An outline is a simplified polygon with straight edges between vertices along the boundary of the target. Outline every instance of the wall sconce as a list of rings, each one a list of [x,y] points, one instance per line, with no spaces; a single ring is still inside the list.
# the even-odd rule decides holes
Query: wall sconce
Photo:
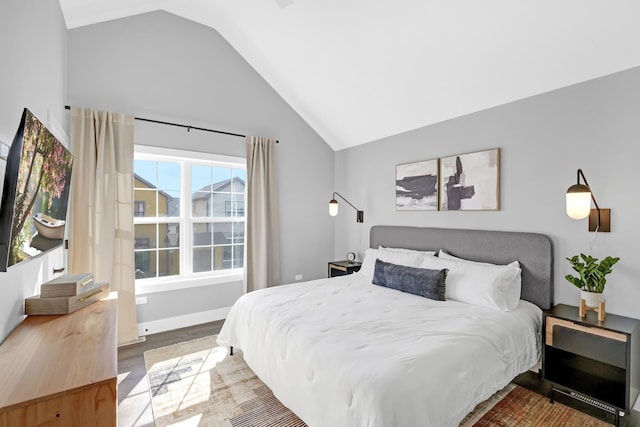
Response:
[[[330,200],[329,205],[329,214],[332,216],[336,216],[338,213],[338,203],[336,199],[335,200],[336,195],[338,196],[353,208],[355,209],[357,214],[356,219],[357,223],[363,223],[363,216],[364,212],[358,209],[352,204],[337,192],[334,192],[332,200]]]
[[[589,231],[610,232],[610,209],[600,209],[585,177],[581,169],[577,169],[577,184],[573,185],[567,190],[566,197],[566,207],[567,215],[573,219],[581,219],[589,217]],[[592,200],[596,208],[591,210],[591,202]],[[579,183],[582,176],[584,184]]]

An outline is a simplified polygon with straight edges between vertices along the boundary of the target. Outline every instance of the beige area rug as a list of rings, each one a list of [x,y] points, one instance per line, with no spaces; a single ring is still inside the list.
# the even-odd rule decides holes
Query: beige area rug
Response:
[[[307,427],[302,421],[275,398],[269,389],[255,375],[241,357],[241,352],[228,358],[226,349],[217,346],[214,335],[195,340],[147,351],[144,355],[152,400],[152,405],[156,427],[176,426],[287,427]],[[550,404],[547,398],[518,386],[511,384],[481,404],[461,422],[460,427],[518,426],[539,427],[545,426],[562,427],[602,427],[610,425],[558,403]]]

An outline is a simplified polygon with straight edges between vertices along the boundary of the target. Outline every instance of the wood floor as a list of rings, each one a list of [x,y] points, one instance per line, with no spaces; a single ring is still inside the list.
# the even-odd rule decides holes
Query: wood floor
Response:
[[[118,412],[118,426],[123,427],[154,427],[154,423],[150,400],[150,396],[143,355],[144,351],[219,333],[223,320],[182,329],[175,330],[147,336],[145,341],[118,349],[118,399],[119,403]]]
[[[154,423],[143,355],[145,351],[218,333],[224,321],[218,321],[181,329],[147,336],[145,341],[137,344],[119,348],[118,353],[118,393],[119,405],[118,414],[120,427],[154,427]],[[548,397],[550,387],[548,383],[529,371],[516,378],[513,382]],[[602,416],[602,411],[595,411],[587,407],[578,406],[572,399],[563,399],[559,396],[558,401],[586,412],[613,423],[613,416]],[[622,418],[621,427],[640,427],[640,412],[632,411],[628,415]]]

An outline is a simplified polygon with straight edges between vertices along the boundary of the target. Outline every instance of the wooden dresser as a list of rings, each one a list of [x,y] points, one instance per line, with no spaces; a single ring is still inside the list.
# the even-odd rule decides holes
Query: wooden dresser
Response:
[[[28,316],[13,332],[0,347],[0,427],[24,427],[50,425],[61,426],[117,426],[117,302],[114,292],[109,298],[92,304],[68,315],[48,316]]]

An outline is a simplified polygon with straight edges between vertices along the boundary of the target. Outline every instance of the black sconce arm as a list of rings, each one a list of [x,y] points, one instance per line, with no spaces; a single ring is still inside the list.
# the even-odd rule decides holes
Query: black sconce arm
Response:
[[[590,187],[586,178],[581,169],[577,169],[577,183],[580,184],[580,178],[581,176],[585,184],[589,189],[590,190],[591,198],[597,210],[600,211],[600,209],[594,196],[593,192]]]
[[[356,210],[357,215],[356,219],[358,223],[362,223],[364,222],[363,218],[364,212],[355,207],[355,206],[343,197],[343,196],[336,192],[333,192],[333,200],[331,201],[335,200],[335,197],[338,196],[355,210]]]
[[[338,196],[353,208],[357,211],[359,211],[359,209],[358,209],[352,204],[342,196],[339,193],[335,192],[333,194],[333,198],[334,200],[336,195]]]

